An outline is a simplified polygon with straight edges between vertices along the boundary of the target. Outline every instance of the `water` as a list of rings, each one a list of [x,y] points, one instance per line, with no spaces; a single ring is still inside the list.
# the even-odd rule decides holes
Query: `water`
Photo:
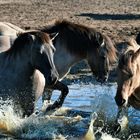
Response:
[[[113,126],[116,118],[117,112],[117,106],[114,99],[116,93],[116,89],[117,87],[116,83],[112,83],[114,84],[99,85],[101,84],[85,84],[87,85],[81,84],[73,84],[69,86],[70,91],[65,101],[63,106],[69,107],[78,110],[93,112],[96,112],[98,115],[98,120],[102,122],[102,126],[97,128],[105,131],[103,132],[101,132],[102,137],[101,135],[100,139],[108,140],[109,139],[130,139],[134,137],[138,138],[140,135],[139,131],[140,129],[140,111],[138,111],[132,108],[129,108],[128,114],[129,124],[128,123],[129,127],[124,129],[126,129],[126,132],[123,132],[122,134],[114,136],[111,136],[111,132],[110,131],[112,130],[111,126]],[[57,92],[56,90],[53,95],[53,100],[57,100],[56,99],[59,94],[58,90]]]
[[[69,93],[64,103],[63,108],[55,112],[50,115],[42,115],[38,116],[34,114],[28,118],[20,118],[20,116],[13,111],[12,106],[8,103],[4,105],[0,108],[0,130],[2,139],[7,136],[14,139],[15,137],[21,139],[19,138],[28,139],[44,139],[48,138],[53,139],[69,139],[73,140],[75,139],[80,140],[84,137],[88,130],[89,125],[91,120],[89,115],[93,112],[96,112],[98,117],[94,123],[94,135],[97,140],[111,140],[124,139],[124,140],[128,139],[132,139],[138,140],[140,127],[140,112],[135,110],[131,108],[129,110],[129,128],[125,128],[126,131],[117,135],[112,135],[111,131],[112,131],[117,112],[117,107],[114,98],[116,90],[116,84],[103,85],[95,84],[97,85],[91,84],[73,84],[69,86]],[[52,101],[56,100],[61,92],[55,91],[54,92],[52,97]],[[41,98],[37,106],[38,108],[42,106]],[[59,115],[60,117],[56,116],[55,115]]]

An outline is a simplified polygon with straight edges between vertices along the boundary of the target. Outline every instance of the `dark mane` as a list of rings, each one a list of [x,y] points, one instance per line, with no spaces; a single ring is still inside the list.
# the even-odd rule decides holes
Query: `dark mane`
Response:
[[[129,60],[132,56],[137,50],[139,47],[139,46],[136,41],[132,38],[128,41],[127,41],[124,43],[125,47],[125,48],[121,56],[120,57],[118,66],[121,68],[125,65],[127,65]]]
[[[44,32],[51,33],[58,32],[66,28],[68,29],[75,30],[78,32],[82,32],[81,33],[83,32],[87,34],[89,34],[90,29],[91,30],[95,32],[97,31],[94,29],[81,24],[77,24],[66,20],[58,20],[56,21],[52,24],[46,26],[40,29],[40,30]]]
[[[44,32],[50,33],[54,33],[58,32],[59,33],[58,38],[68,45],[65,45],[69,51],[73,54],[83,54],[83,52],[87,52],[87,50],[94,49],[98,49],[101,44],[103,40],[105,41],[107,45],[105,45],[107,50],[107,53],[110,63],[117,61],[117,54],[116,56],[117,51],[114,46],[114,45],[111,40],[108,36],[104,35],[98,31],[96,31],[96,29],[79,24],[74,23],[64,20],[59,20],[52,24],[45,27],[41,29],[40,30]],[[55,45],[55,42],[54,43]]]
[[[105,42],[107,45],[106,46],[108,58],[111,64],[113,64],[113,63],[118,61],[118,57],[117,56],[118,52],[115,46],[115,43],[106,35],[104,35]]]

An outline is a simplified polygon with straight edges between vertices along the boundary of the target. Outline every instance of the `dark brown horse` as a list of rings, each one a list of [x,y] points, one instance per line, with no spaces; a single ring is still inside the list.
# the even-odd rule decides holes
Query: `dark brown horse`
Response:
[[[45,79],[45,83],[50,86],[55,84],[58,78],[58,74],[55,67],[53,60],[54,51],[55,49],[50,38],[48,34],[38,31],[30,31],[32,32],[28,32],[20,34],[16,39],[11,47],[11,48],[6,51],[0,53],[0,97],[1,97],[5,100],[9,98],[13,100],[14,101],[16,106],[20,106],[20,107],[23,111],[23,113],[29,115],[33,112],[36,98],[40,95],[36,95],[37,93],[33,91],[33,82],[31,77],[33,76],[35,70],[37,69],[44,75]]]
[[[125,115],[126,117],[127,113],[127,107],[131,105],[133,107],[136,109],[140,110],[140,47],[133,38],[130,41],[124,44],[126,46],[124,52],[120,58],[118,66],[118,78],[117,85],[118,83],[117,92],[115,98],[117,104],[119,109],[117,118],[120,120]]]
[[[68,74],[68,73],[71,67],[79,61],[85,59],[88,63],[93,73],[96,77],[98,81],[103,82],[107,80],[109,73],[110,69],[110,65],[114,63],[115,62],[117,57],[116,54],[116,50],[111,40],[108,36],[104,35],[98,31],[92,28],[82,25],[73,23],[68,21],[62,20],[63,21],[58,21],[51,25],[45,27],[40,31],[46,32],[50,34],[55,33],[59,33],[53,41],[56,51],[54,55],[54,61],[56,68],[58,71],[61,80],[62,79]],[[58,102],[60,103],[55,103],[59,106],[61,106],[64,100],[64,99],[68,92],[68,88],[66,86],[62,85],[59,82],[59,86],[56,88],[62,91],[61,104],[59,100]],[[47,93],[45,98],[50,101],[51,95],[51,91]]]

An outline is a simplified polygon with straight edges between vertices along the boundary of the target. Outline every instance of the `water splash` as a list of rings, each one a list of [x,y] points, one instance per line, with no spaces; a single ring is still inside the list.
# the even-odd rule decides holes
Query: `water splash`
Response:
[[[2,104],[0,108],[0,129],[1,135],[10,137],[14,138],[18,139],[16,138],[22,139],[20,138],[29,139],[55,139],[61,139],[61,140],[69,138],[74,138],[85,137],[83,136],[87,133],[90,123],[90,114],[89,114],[86,119],[77,114],[76,116],[75,112],[73,115],[71,108],[63,108],[56,110],[58,111],[51,112],[51,115],[38,115],[35,113],[30,116],[31,117],[26,118],[22,118],[19,116],[21,115],[16,113],[13,108],[14,107],[12,103],[8,103],[8,101]],[[93,122],[93,117],[92,120]],[[89,140],[91,139],[86,139]]]
[[[94,123],[93,127],[96,140],[120,140],[118,139],[125,140],[136,139],[140,137],[140,132],[139,134],[140,126],[140,112],[133,109],[134,108],[129,108],[128,117],[129,115],[129,126],[127,134],[112,135],[111,133],[117,113],[117,107],[114,98],[116,90],[116,84],[108,85],[95,85],[91,84],[85,85],[74,84],[69,86],[70,92],[67,97],[64,103],[63,108],[54,112],[50,112],[50,114],[42,116],[43,115],[37,116],[34,114],[27,118],[22,119],[20,113],[18,115],[13,109],[13,104],[8,101],[0,106],[0,130],[1,134],[5,134],[12,137],[16,137],[27,139],[32,139],[36,138],[41,139],[45,138],[56,139],[70,139],[74,140],[74,138],[80,138],[82,139],[89,129],[90,119],[90,112],[96,112],[98,117]],[[58,91],[54,91],[52,101],[56,100],[60,93]],[[41,99],[40,99],[37,106],[39,108],[42,106]],[[72,110],[68,108],[74,108]],[[81,117],[77,117],[78,114]]]

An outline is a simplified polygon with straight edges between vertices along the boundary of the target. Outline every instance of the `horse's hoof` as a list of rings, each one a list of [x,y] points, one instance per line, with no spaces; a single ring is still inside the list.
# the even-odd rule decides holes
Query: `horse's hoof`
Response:
[[[54,104],[49,105],[46,110],[46,112],[53,110],[57,108],[60,108],[62,105],[57,101],[55,101]]]
[[[115,124],[114,128],[113,129],[112,135],[114,135],[114,136],[118,134],[121,130],[121,125],[119,124]]]
[[[60,108],[62,105],[60,102],[56,101],[55,101],[53,105],[55,108]]]
[[[55,108],[51,105],[50,105],[46,108],[46,112],[53,110]]]

